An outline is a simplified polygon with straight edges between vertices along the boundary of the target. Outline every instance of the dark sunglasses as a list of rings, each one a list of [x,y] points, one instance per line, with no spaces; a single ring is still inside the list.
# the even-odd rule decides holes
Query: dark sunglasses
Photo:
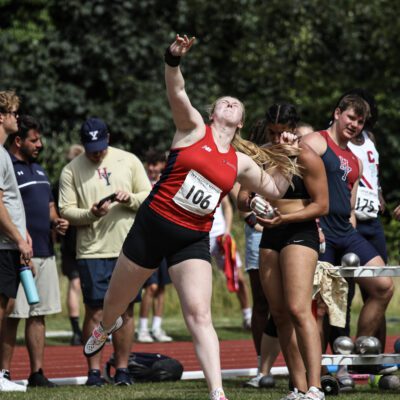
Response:
[[[19,115],[17,111],[6,111],[0,110],[0,113],[5,114],[10,114],[14,116],[16,118],[18,118]]]

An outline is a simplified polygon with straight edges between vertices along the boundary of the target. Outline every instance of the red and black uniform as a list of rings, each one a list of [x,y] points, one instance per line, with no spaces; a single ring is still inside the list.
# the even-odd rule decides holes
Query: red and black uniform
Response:
[[[237,155],[232,145],[227,153],[220,153],[215,143],[210,126],[206,126],[206,134],[201,140],[188,147],[172,149],[168,158],[167,166],[164,170],[160,179],[154,187],[146,201],[150,208],[165,218],[177,224],[193,230],[210,231],[212,226],[214,212],[221,200],[232,188],[237,176]]]
[[[166,166],[162,173],[161,177],[138,212],[134,224],[123,246],[123,251],[126,256],[142,267],[155,268],[164,256],[167,260],[168,267],[186,259],[197,258],[210,260],[209,247],[209,232],[212,226],[214,213],[221,200],[232,188],[237,176],[237,155],[232,145],[225,154],[219,151],[213,137],[211,127],[206,125],[205,136],[197,142],[187,147],[177,148],[171,150]]]

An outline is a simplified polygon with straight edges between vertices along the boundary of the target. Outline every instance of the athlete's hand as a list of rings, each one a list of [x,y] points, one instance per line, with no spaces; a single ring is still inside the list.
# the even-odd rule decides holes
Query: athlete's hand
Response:
[[[258,216],[257,215],[257,220],[258,224],[259,224],[265,228],[272,228],[282,224],[284,222],[282,214],[281,214],[277,208],[273,208],[274,217],[270,218],[265,218]]]
[[[263,218],[272,218],[274,215],[274,211],[272,207],[268,201],[267,201],[262,197],[258,195],[255,195],[251,200],[249,204],[250,209],[257,215],[255,216],[259,216]]]
[[[299,137],[295,134],[290,132],[285,131],[283,132],[282,132],[279,139],[279,143],[282,144],[288,144],[293,146],[294,147],[298,147],[298,141]]]
[[[174,56],[178,56],[180,57],[184,55],[189,51],[195,40],[195,37],[191,37],[190,40],[186,34],[182,37],[178,34],[177,33],[175,41],[171,44],[170,49],[171,54]]]

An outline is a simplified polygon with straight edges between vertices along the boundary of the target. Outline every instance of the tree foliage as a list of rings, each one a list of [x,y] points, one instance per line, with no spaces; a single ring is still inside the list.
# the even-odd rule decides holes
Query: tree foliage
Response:
[[[246,103],[248,126],[263,115],[268,105],[279,100],[289,100],[297,105],[304,119],[318,129],[326,127],[334,104],[342,92],[353,87],[362,87],[371,91],[378,101],[380,117],[376,130],[381,158],[383,186],[389,198],[398,198],[400,193],[395,184],[399,162],[400,140],[397,134],[400,116],[399,76],[398,72],[400,19],[392,17],[399,14],[400,3],[384,0],[338,0],[332,3],[313,0],[221,0],[217,1],[189,0],[33,0],[1,0],[0,7],[1,88],[15,88],[23,100],[23,110],[37,116],[44,124],[47,134],[47,150],[43,155],[48,168],[55,179],[64,161],[63,152],[70,142],[78,140],[79,125],[90,115],[100,116],[111,126],[112,142],[141,155],[150,147],[168,148],[173,128],[164,89],[162,57],[165,49],[177,32],[197,36],[197,43],[182,64],[188,92],[194,105],[206,116],[206,106],[220,95],[229,94],[237,96]]]

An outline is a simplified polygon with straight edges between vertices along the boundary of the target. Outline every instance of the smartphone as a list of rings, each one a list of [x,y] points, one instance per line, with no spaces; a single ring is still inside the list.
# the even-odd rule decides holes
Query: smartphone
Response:
[[[111,202],[115,201],[116,197],[116,194],[114,193],[102,199],[98,202],[97,207],[98,209],[101,208],[102,205],[107,201],[111,201]]]

